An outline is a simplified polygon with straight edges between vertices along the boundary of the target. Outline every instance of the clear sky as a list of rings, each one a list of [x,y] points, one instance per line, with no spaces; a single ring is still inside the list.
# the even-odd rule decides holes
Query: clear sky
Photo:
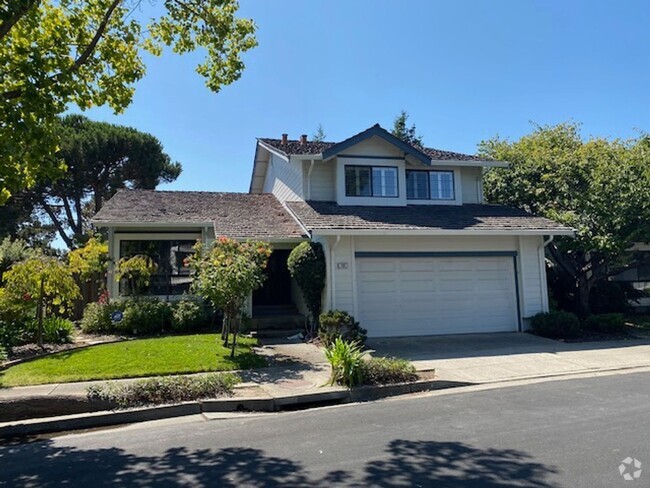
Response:
[[[293,139],[304,133],[311,136],[321,122],[329,140],[341,140],[378,122],[389,129],[396,114],[404,108],[429,147],[473,153],[481,140],[498,135],[515,139],[531,130],[531,123],[550,124],[571,120],[583,123],[583,134],[628,138],[650,129],[650,1],[487,0],[483,1],[383,0],[241,0],[240,14],[257,22],[259,46],[245,55],[246,69],[241,79],[217,94],[210,92],[194,69],[200,55],[147,57],[148,74],[137,86],[134,102],[125,113],[118,116],[103,108],[86,112],[89,117],[137,127],[158,137],[171,157],[183,164],[183,175],[164,189],[248,191],[256,137],[278,137],[285,131]]]

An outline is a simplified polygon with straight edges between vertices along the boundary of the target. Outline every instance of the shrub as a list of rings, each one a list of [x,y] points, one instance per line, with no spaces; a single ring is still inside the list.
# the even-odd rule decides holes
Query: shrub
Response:
[[[551,338],[574,338],[579,336],[581,332],[580,323],[578,317],[573,313],[562,311],[553,311],[545,313],[539,313],[532,317],[531,322],[532,328],[535,333],[541,336]]]
[[[111,315],[114,311],[123,309],[123,304],[119,302],[103,303],[96,302],[98,303],[90,303],[86,306],[80,323],[82,332],[91,334],[110,333],[115,333],[115,325],[111,319]]]
[[[346,341],[358,342],[360,344],[364,344],[366,340],[366,330],[360,327],[359,323],[355,321],[353,317],[345,311],[333,310],[320,315],[319,335],[320,339],[327,345],[332,344],[336,338],[340,338]]]
[[[120,332],[128,334],[139,335],[147,335],[161,332],[168,328],[171,321],[171,307],[168,303],[160,301],[156,299],[132,299],[124,302],[124,312],[122,321],[115,324],[115,329]]]
[[[47,317],[43,319],[43,342],[50,344],[60,344],[71,343],[73,334],[75,328],[74,323],[67,319],[59,317]],[[28,323],[21,342],[26,343],[32,343],[36,342],[38,331],[38,323],[33,320]]]
[[[0,345],[0,364],[8,359],[8,353],[4,346],[1,343]]]
[[[325,255],[321,244],[316,242],[307,241],[301,243],[292,250],[287,261],[287,266],[291,275],[296,281],[301,291],[302,296],[314,322],[318,318],[321,311],[322,294],[325,285],[326,271]]]
[[[24,303],[18,303],[8,294],[4,288],[0,288],[0,343],[8,353],[10,352],[13,346],[20,344],[21,338],[24,334],[29,322],[32,320],[35,314],[35,308],[33,305],[33,301],[29,300]]]
[[[363,362],[361,366],[363,384],[372,385],[379,385],[411,382],[417,380],[417,374],[414,365],[406,360],[402,359],[382,357],[376,357]]]
[[[330,364],[332,369],[330,381],[330,385],[341,384],[350,387],[360,384],[362,380],[362,374],[363,352],[359,343],[351,341],[346,341],[337,336],[334,342],[325,348],[325,355]]]
[[[211,398],[232,394],[233,387],[242,380],[237,375],[230,373],[212,373],[207,375],[195,376],[174,376],[150,378],[129,383],[108,382],[103,385],[93,385],[87,389],[87,398],[92,401],[102,401],[116,404],[120,408],[127,408],[152,405],[175,403]]]
[[[184,332],[196,329],[202,326],[207,319],[203,310],[202,304],[194,300],[187,299],[183,299],[173,305],[171,313],[171,328],[176,331],[180,331]]]
[[[587,329],[608,333],[615,333],[622,332],[625,327],[624,315],[617,313],[607,313],[609,314],[592,315],[588,317],[584,324]]]

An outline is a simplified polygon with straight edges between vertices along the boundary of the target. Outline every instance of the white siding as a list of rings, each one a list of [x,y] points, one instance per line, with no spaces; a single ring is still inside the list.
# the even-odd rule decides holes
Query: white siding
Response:
[[[548,307],[547,302],[546,278],[545,271],[543,267],[543,259],[540,259],[540,247],[542,244],[542,237],[535,237],[523,236],[519,238],[519,262],[520,274],[519,278],[521,293],[521,312],[523,317],[527,318],[532,316],[539,312],[546,311]]]
[[[479,188],[482,183],[482,168],[468,167],[464,167],[460,169],[462,189],[462,197],[463,203],[472,204],[482,203],[482,190]]]
[[[264,193],[272,193],[277,197],[280,202],[302,200],[303,198],[303,184],[302,165],[301,161],[293,159],[287,161],[276,155],[272,154],[270,158],[264,185],[263,190]]]
[[[315,160],[308,183],[307,176],[312,161],[305,161],[303,165],[305,177],[305,197],[311,200],[322,201],[336,201],[336,184],[335,180],[336,172],[336,165],[335,161],[330,161],[324,162]],[[309,183],[309,188],[306,187]]]

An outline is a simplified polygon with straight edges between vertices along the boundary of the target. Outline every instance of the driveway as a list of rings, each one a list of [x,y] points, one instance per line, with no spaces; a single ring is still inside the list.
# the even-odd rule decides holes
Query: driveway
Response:
[[[485,383],[579,373],[642,367],[650,367],[650,341],[639,339],[616,341],[565,343],[524,333],[499,333],[396,338],[384,338],[368,339],[367,344],[374,356],[392,356],[411,360],[418,370],[436,369],[436,376],[443,380],[477,383]]]

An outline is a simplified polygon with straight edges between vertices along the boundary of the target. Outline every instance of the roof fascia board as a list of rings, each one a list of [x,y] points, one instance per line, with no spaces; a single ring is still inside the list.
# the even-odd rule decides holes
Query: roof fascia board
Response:
[[[138,228],[166,227],[183,228],[196,228],[209,226],[210,227],[214,226],[214,221],[181,222],[167,221],[145,222],[112,221],[90,220],[95,226],[108,228],[113,227]]]
[[[260,140],[258,140],[258,145],[262,146],[265,149],[277,156],[285,160],[285,161],[289,161],[289,156],[285,153],[267,144]]]
[[[314,235],[347,235],[380,236],[404,236],[423,235],[427,236],[438,235],[444,236],[449,235],[495,236],[532,235],[555,235],[574,236],[576,232],[572,229],[559,229],[553,230],[541,229],[501,230],[461,230],[429,229],[324,229],[312,229],[311,233]]]
[[[432,165],[462,166],[465,167],[495,167],[506,168],[510,167],[510,163],[499,161],[477,160],[431,160]]]

